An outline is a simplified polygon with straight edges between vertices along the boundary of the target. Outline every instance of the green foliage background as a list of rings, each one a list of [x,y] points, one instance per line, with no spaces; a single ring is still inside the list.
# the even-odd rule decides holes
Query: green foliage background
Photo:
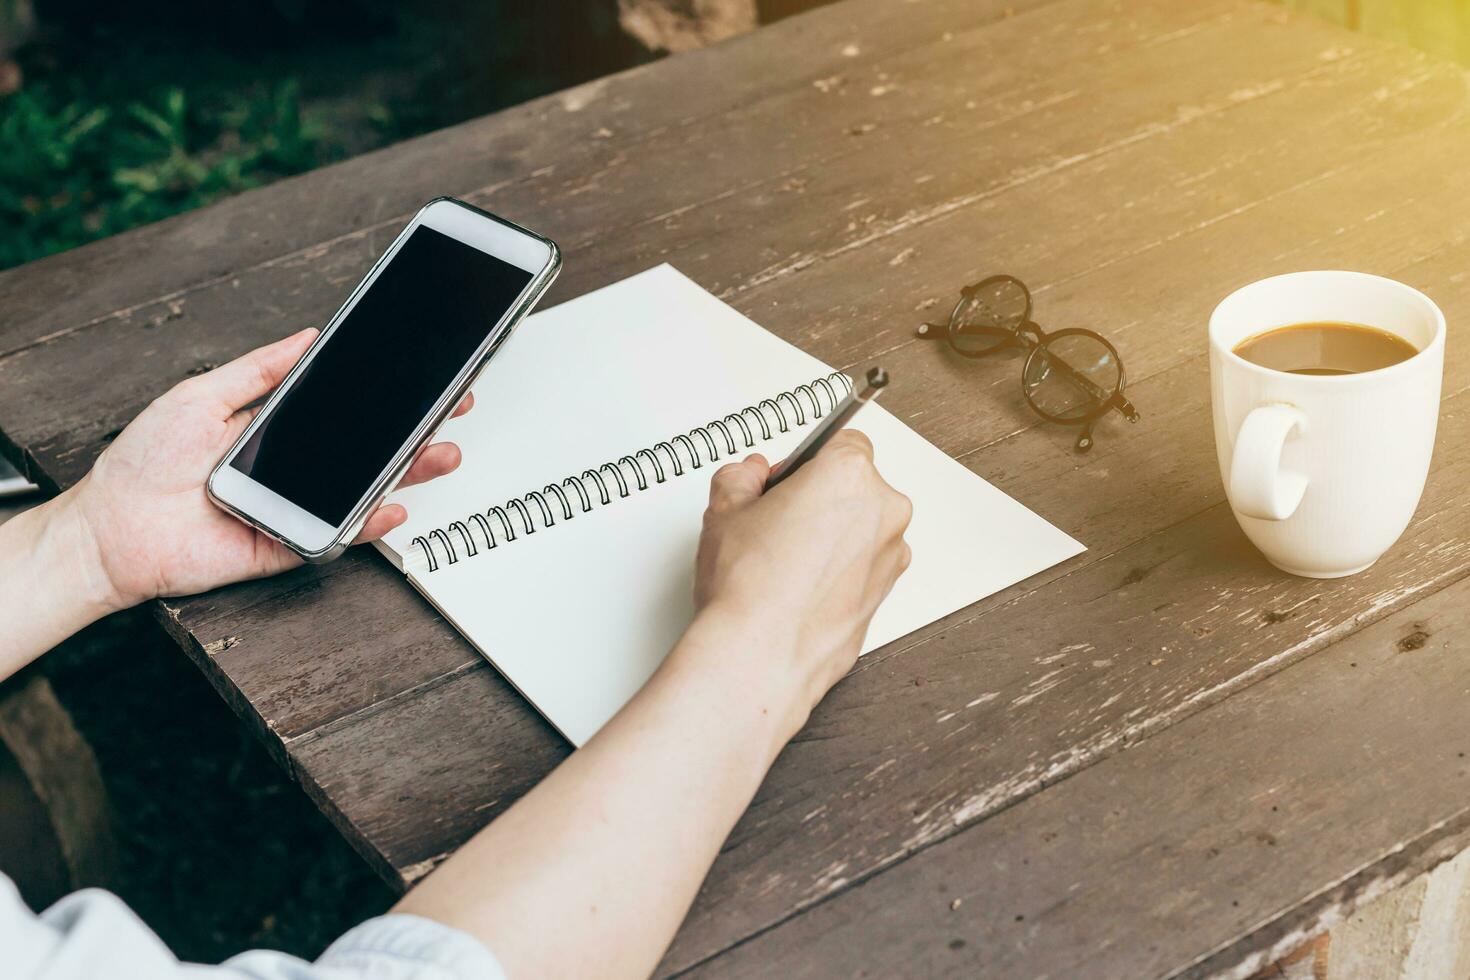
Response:
[[[0,270],[187,210],[247,189],[624,68],[651,57],[618,27],[616,0],[563,0],[543,5],[504,0],[441,0],[418,4],[371,0],[231,0],[207,5],[185,0],[141,0],[121,5],[88,0],[34,0],[37,28],[19,49],[7,55],[5,10],[14,0],[0,0],[0,68],[10,55],[25,76],[20,91],[0,98]]]
[[[0,268],[9,267],[211,202],[215,199],[321,165],[342,154],[328,126],[302,110],[298,85],[288,81],[246,96],[224,109],[206,110],[192,105],[182,89],[170,87],[154,100],[132,102],[116,107],[81,98],[63,99],[43,85],[23,89],[0,102]]]
[[[1348,28],[1415,47],[1434,55],[1470,65],[1470,0],[1281,0],[1290,8],[1317,16]]]

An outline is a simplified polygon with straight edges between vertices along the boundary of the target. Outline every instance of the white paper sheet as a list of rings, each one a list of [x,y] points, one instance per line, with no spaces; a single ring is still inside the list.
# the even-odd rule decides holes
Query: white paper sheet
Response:
[[[440,437],[460,443],[465,463],[451,476],[392,496],[411,512],[408,524],[387,536],[379,546],[426,596],[572,743],[582,745],[632,696],[656,668],[691,619],[693,558],[711,474],[725,459],[672,475],[621,498],[608,478],[611,502],[583,513],[573,487],[565,487],[575,517],[567,521],[555,496],[545,494],[557,522],[525,535],[518,513],[511,514],[517,537],[468,558],[460,534],[450,534],[458,559],[429,571],[415,538],[516,498],[534,515],[540,506],[524,496],[751,406],[827,374],[830,368],[767,332],[665,264],[527,319],[475,384],[476,410],[445,425]],[[942,453],[877,405],[864,408],[853,423],[872,438],[879,472],[915,503],[908,537],[914,561],[871,622],[864,653],[1085,550],[1083,546]],[[736,423],[728,423],[739,450],[731,459],[759,450],[774,462],[800,442],[812,420],[782,435],[773,423],[769,441],[747,414],[756,448],[746,449]],[[714,436],[723,457],[723,435]]]

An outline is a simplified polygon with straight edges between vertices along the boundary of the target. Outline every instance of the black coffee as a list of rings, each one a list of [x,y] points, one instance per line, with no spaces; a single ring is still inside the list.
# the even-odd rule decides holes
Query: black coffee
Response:
[[[1398,335],[1361,324],[1325,321],[1302,323],[1276,328],[1248,338],[1234,348],[1234,353],[1259,366],[1284,372],[1309,375],[1340,375],[1366,372],[1388,367],[1413,357],[1419,350]]]

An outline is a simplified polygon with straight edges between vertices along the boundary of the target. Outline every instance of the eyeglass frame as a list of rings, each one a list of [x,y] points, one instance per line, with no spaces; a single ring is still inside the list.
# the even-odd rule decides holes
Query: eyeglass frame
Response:
[[[931,340],[942,334],[950,349],[966,359],[979,360],[1004,349],[1021,347],[1030,351],[1022,367],[1022,390],[1029,407],[1044,420],[1061,425],[1084,426],[1075,445],[1078,451],[1085,452],[1093,448],[1092,430],[1097,421],[1113,410],[1119,411],[1130,423],[1136,423],[1141,416],[1123,393],[1127,383],[1124,364],[1115,346],[1098,332],[1083,328],[1066,328],[1048,333],[1030,317],[1032,307],[1030,290],[1019,278],[1005,274],[989,276],[962,288],[960,296],[946,324],[923,322],[915,332],[920,339]],[[1118,378],[1112,392],[1104,398],[1097,397],[1100,386],[1079,373],[1058,354],[1051,360],[1070,376],[1068,380],[1098,401],[1095,408],[1080,417],[1061,417],[1048,412],[1035,403],[1025,381],[1032,360],[1053,341],[1066,336],[1085,336],[1098,342],[1109,352],[1118,368]],[[1003,281],[1012,282],[1019,286],[1026,298],[1026,307],[1014,328],[973,324],[966,332],[969,336],[984,335],[998,338],[1000,342],[983,350],[965,350],[955,341],[956,325],[962,308],[986,286]]]

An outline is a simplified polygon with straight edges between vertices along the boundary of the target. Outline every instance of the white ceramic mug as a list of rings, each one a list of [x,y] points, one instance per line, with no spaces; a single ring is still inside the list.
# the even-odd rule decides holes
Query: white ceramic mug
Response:
[[[1348,576],[1373,564],[1401,536],[1418,504],[1431,460],[1439,410],[1446,328],[1443,314],[1429,298],[1411,287],[1382,277],[1345,271],[1315,271],[1282,275],[1255,282],[1232,293],[1214,311],[1209,326],[1211,389],[1217,455],[1229,502],[1243,531],[1273,565],[1292,574],[1321,578]],[[1232,352],[1244,339],[1277,327],[1319,320],[1365,324],[1404,338],[1420,353],[1391,367],[1349,375],[1300,375],[1254,365]]]

